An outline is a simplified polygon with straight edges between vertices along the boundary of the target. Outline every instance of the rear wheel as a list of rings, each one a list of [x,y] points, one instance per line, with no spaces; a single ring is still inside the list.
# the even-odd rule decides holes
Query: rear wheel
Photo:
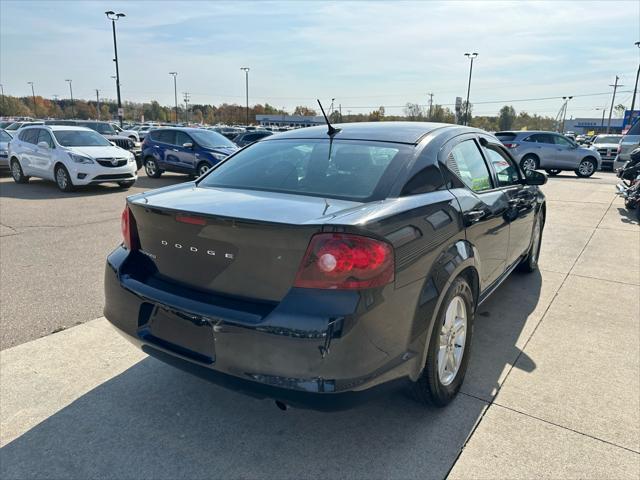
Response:
[[[596,171],[597,165],[594,159],[588,158],[584,158],[580,163],[575,171],[576,175],[580,177],[585,178],[590,177]]]
[[[30,177],[24,175],[23,171],[20,164],[18,160],[14,158],[11,162],[11,170],[12,176],[15,182],[20,184],[27,183]]]
[[[531,246],[525,257],[518,266],[518,270],[528,273],[531,273],[537,270],[542,238],[542,233],[544,224],[544,220],[542,216],[542,211],[535,218],[532,236]]]
[[[534,170],[538,169],[539,165],[539,164],[538,160],[535,155],[525,155],[521,161],[520,164],[521,168],[526,171],[527,170]]]
[[[413,395],[419,402],[441,407],[445,406],[452,401],[460,389],[467,369],[472,335],[475,304],[472,291],[466,279],[462,277],[457,277],[449,288],[434,324],[428,349],[426,363],[420,378],[412,386]]]
[[[72,182],[69,174],[66,168],[62,165],[58,165],[55,170],[55,178],[58,188],[62,191],[66,192],[70,192],[74,190],[74,186]]]
[[[145,171],[148,177],[155,178],[159,178],[163,172],[159,168],[156,161],[153,157],[147,157],[144,163]]]
[[[557,175],[562,172],[561,171],[560,169],[548,169],[544,170],[550,175],[553,176]]]

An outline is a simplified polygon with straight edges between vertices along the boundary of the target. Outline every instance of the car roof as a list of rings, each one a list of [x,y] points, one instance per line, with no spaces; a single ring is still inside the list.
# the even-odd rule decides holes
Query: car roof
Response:
[[[339,130],[332,138],[337,139],[368,140],[397,143],[416,144],[426,135],[436,130],[448,128],[450,129],[463,128],[458,125],[427,122],[362,122],[358,123],[346,123],[332,125]],[[285,139],[328,139],[326,124],[321,126],[310,127],[292,130],[275,135],[263,141],[275,141]],[[469,127],[468,131],[476,131]]]
[[[22,128],[26,129],[25,130],[29,129],[38,128],[42,128],[47,129],[53,131],[67,130],[80,131],[87,131],[96,132],[89,128],[80,126],[72,125],[29,125]]]

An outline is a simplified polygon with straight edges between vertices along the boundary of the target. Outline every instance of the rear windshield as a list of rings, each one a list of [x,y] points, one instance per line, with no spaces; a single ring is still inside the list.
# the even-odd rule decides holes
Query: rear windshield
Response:
[[[501,141],[511,141],[515,139],[517,135],[516,133],[510,132],[498,132],[494,135]]]
[[[629,130],[627,133],[627,135],[640,135],[640,118],[638,118],[635,123]]]
[[[192,130],[188,132],[196,141],[200,145],[205,148],[233,147],[237,147],[233,143],[219,133],[207,130]]]
[[[332,142],[321,140],[298,139],[294,140],[276,140],[257,143],[231,157],[214,169],[198,185],[205,187],[220,187],[278,192],[361,201],[368,201],[385,198],[389,187],[395,179],[399,166],[408,159],[413,149],[411,146],[391,143],[338,140]]]

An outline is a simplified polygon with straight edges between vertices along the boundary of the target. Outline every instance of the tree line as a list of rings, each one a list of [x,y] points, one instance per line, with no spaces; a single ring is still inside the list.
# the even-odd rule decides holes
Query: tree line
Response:
[[[369,112],[354,114],[350,112],[343,114],[336,110],[329,113],[332,122],[395,121],[429,121],[445,123],[463,123],[467,114],[469,119],[469,125],[489,131],[530,129],[551,130],[556,128],[555,118],[528,113],[524,111],[517,113],[513,106],[504,105],[495,116],[472,116],[473,104],[463,104],[458,116],[448,107],[436,104],[426,107],[413,103],[407,103],[403,110],[403,115],[388,115],[382,106]],[[182,122],[212,124],[243,124],[246,120],[246,107],[238,104],[223,103],[219,105],[199,104],[179,105],[177,110],[173,107],[160,105],[157,101],[143,102],[124,102],[123,107],[125,121],[135,121],[176,122]],[[98,119],[105,120],[117,119],[117,105],[113,100],[101,102],[79,99],[72,102],[68,99],[54,100],[36,96],[34,101],[33,97],[17,97],[4,95],[0,104],[0,116],[12,117]],[[289,115],[287,111],[266,103],[249,106],[249,121],[255,121],[255,115],[265,114],[276,115]],[[316,110],[303,105],[295,107],[292,114],[314,116],[319,114]]]

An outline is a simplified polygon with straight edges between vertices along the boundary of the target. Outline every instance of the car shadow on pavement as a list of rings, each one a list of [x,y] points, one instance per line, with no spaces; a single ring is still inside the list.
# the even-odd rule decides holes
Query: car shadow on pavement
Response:
[[[44,200],[48,199],[82,197],[106,195],[121,192],[126,192],[137,193],[137,189],[149,190],[184,182],[189,180],[189,177],[182,175],[164,176],[158,179],[152,179],[145,176],[139,177],[133,187],[128,190],[124,190],[115,184],[103,184],[78,187],[72,192],[64,192],[60,191],[54,182],[33,178],[26,184],[16,184],[13,180],[0,182],[0,197],[30,200]]]
[[[620,215],[621,219],[620,219],[622,223],[630,224],[635,225],[640,225],[640,213],[637,209],[635,210],[630,210],[626,208],[618,207],[618,211]],[[639,206],[635,208],[640,208]]]
[[[401,392],[390,394],[348,411],[328,413],[294,409],[280,411],[272,401],[254,399],[219,387],[170,367],[152,358],[146,358],[122,373],[87,393],[0,449],[0,477],[4,479],[47,478],[296,478],[342,478],[441,479],[445,477],[487,405],[483,397],[496,388],[503,372],[522,354],[516,345],[524,329],[533,330],[527,317],[535,310],[540,292],[541,275],[513,275],[479,311],[471,363],[477,366],[471,369],[462,394],[443,410],[420,405]],[[529,360],[525,367],[532,370],[536,366]]]

